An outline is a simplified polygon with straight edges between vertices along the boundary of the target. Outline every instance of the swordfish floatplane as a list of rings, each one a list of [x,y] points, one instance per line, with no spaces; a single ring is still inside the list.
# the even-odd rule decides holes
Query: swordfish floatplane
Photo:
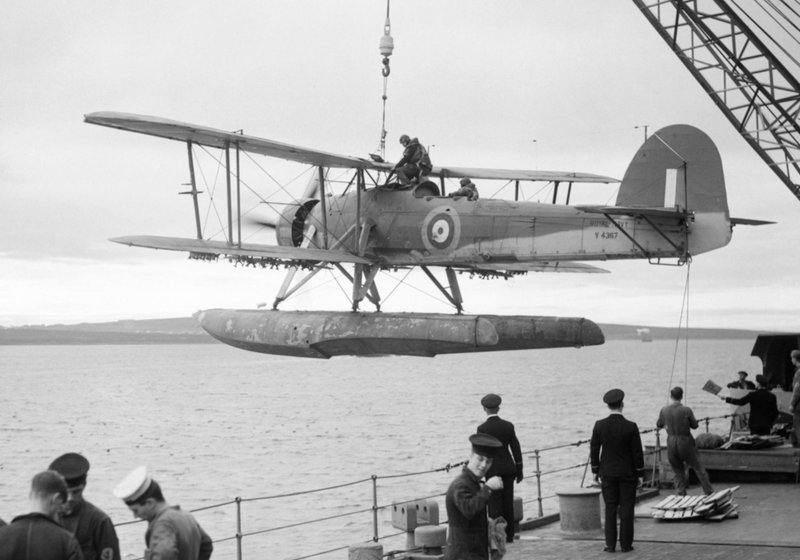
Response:
[[[124,245],[186,252],[196,260],[216,260],[221,257],[235,263],[268,268],[284,267],[287,273],[270,309],[207,309],[196,314],[203,328],[212,336],[235,347],[263,353],[322,358],[341,355],[400,355],[431,356],[448,353],[567,347],[603,344],[603,332],[592,320],[577,317],[466,315],[457,275],[461,273],[502,279],[529,272],[599,273],[608,271],[581,261],[643,258],[654,264],[684,264],[694,256],[729,244],[733,224],[761,222],[730,219],[720,155],[708,135],[686,124],[663,128],[644,141],[621,180],[587,173],[434,166],[430,172],[409,184],[390,183],[394,166],[380,157],[361,158],[334,154],[236,133],[154,117],[111,112],[85,114],[85,122],[173,140],[187,145],[191,194],[195,220],[196,237],[131,236],[111,239]],[[249,219],[240,202],[243,179],[239,161],[242,154],[295,162],[309,166],[310,178],[304,192],[281,204],[277,219],[267,224],[274,228],[278,244],[242,242],[241,225]],[[418,266],[454,309],[454,314],[384,313],[376,280],[379,273],[410,269]],[[221,239],[207,237],[200,219],[202,192],[198,189],[195,170],[198,150],[220,150],[217,161],[225,176],[227,225],[217,232]],[[338,271],[352,286],[349,311],[282,311],[278,306],[321,271]],[[502,181],[519,191],[527,183],[550,183],[554,188],[553,202],[445,196],[448,183],[464,178],[482,181]],[[614,206],[568,205],[572,185],[584,183],[620,183]],[[567,185],[567,204],[555,204],[559,187]],[[359,307],[367,299],[376,309],[365,313]],[[331,179],[335,170],[345,179]]]

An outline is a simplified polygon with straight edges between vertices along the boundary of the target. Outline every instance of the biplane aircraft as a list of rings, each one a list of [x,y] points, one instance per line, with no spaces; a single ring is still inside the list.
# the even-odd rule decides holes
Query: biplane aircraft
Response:
[[[270,309],[233,310],[213,309],[197,312],[202,327],[215,338],[239,348],[266,353],[325,358],[337,355],[377,355],[394,354],[428,356],[444,353],[597,345],[605,342],[601,329],[589,319],[568,317],[465,315],[457,272],[500,278],[533,271],[592,273],[607,271],[581,261],[645,259],[652,263],[671,261],[681,265],[696,255],[727,245],[731,238],[732,225],[761,223],[730,218],[721,161],[714,143],[706,134],[688,125],[669,126],[653,134],[638,150],[621,180],[586,173],[446,167],[437,167],[408,188],[387,182],[394,166],[378,157],[363,158],[338,155],[230,132],[154,117],[100,111],[84,116],[88,123],[179,141],[187,144],[196,226],[196,238],[145,236],[118,237],[111,241],[131,246],[188,252],[191,258],[214,260],[220,256],[238,263],[286,267],[286,277]],[[239,167],[231,164],[231,152],[238,163],[240,152],[299,162],[316,168],[305,194],[285,206],[274,226],[278,244],[243,242],[232,226],[243,219],[236,202],[240,179]],[[478,180],[504,180],[517,186],[528,181],[572,185],[576,183],[620,183],[615,206],[576,206],[507,199],[447,197],[446,181],[466,177]],[[359,309],[365,298],[380,312],[381,296],[375,279],[380,271],[419,267],[453,306],[455,314],[363,312]],[[225,155],[228,230],[221,241],[202,237],[193,155],[194,146],[221,149]],[[337,269],[353,283],[350,311],[278,311],[279,305],[322,269]],[[331,169],[344,170],[351,176],[343,193],[332,194],[328,174]],[[433,271],[444,268],[444,283]]]

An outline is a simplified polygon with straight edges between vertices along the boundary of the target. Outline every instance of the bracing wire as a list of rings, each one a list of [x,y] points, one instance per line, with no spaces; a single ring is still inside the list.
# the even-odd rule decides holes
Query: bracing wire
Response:
[[[683,379],[684,395],[688,395],[688,378],[689,356],[689,306],[690,284],[691,258],[687,262],[685,285],[682,300],[681,309],[675,341],[672,366],[667,389],[667,395],[672,387],[675,376],[675,372],[682,330],[684,334],[684,374]]]

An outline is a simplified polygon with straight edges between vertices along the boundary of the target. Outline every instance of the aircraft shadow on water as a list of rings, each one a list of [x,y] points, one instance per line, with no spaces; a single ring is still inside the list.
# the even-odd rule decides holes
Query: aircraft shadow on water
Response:
[[[155,117],[109,112],[85,114],[85,122],[175,140],[187,144],[190,176],[196,226],[196,238],[133,236],[111,239],[125,245],[188,252],[191,258],[214,261],[220,256],[240,264],[286,268],[286,276],[270,310],[209,309],[197,313],[202,327],[212,336],[235,347],[265,353],[324,358],[339,355],[406,355],[429,356],[445,353],[600,345],[605,339],[598,326],[586,318],[526,316],[464,315],[457,272],[500,278],[531,272],[603,273],[608,271],[584,262],[617,259],[646,259],[651,263],[686,264],[693,256],[728,245],[734,225],[768,223],[730,217],[720,155],[710,137],[689,125],[668,126],[653,134],[636,152],[622,180],[587,173],[448,167],[438,167],[409,186],[389,182],[394,166],[378,157],[362,158],[338,155],[245,135]],[[245,217],[238,203],[242,179],[239,163],[241,153],[293,161],[313,167],[312,177],[302,196],[284,205],[273,225],[278,245],[242,242],[241,223]],[[445,196],[446,180],[466,178],[514,183],[516,193],[527,181],[559,184],[620,183],[614,206],[555,204],[506,199]],[[381,299],[375,279],[379,271],[420,268],[455,309],[455,314],[363,312],[358,309],[365,299],[380,311]],[[194,148],[221,150],[226,183],[226,227],[223,240],[204,239],[200,217],[200,192],[196,184]],[[321,270],[336,268],[352,283],[351,311],[279,311],[277,307]],[[345,172],[344,191],[334,195],[330,171]],[[444,282],[433,271],[444,268]]]

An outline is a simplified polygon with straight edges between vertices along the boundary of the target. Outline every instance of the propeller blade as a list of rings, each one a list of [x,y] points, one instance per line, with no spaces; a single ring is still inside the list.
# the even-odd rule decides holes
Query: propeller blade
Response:
[[[259,218],[248,217],[246,218],[247,222],[251,224],[256,225],[263,227],[267,227],[272,229],[276,229],[279,217],[275,216],[276,217],[257,217]]]

